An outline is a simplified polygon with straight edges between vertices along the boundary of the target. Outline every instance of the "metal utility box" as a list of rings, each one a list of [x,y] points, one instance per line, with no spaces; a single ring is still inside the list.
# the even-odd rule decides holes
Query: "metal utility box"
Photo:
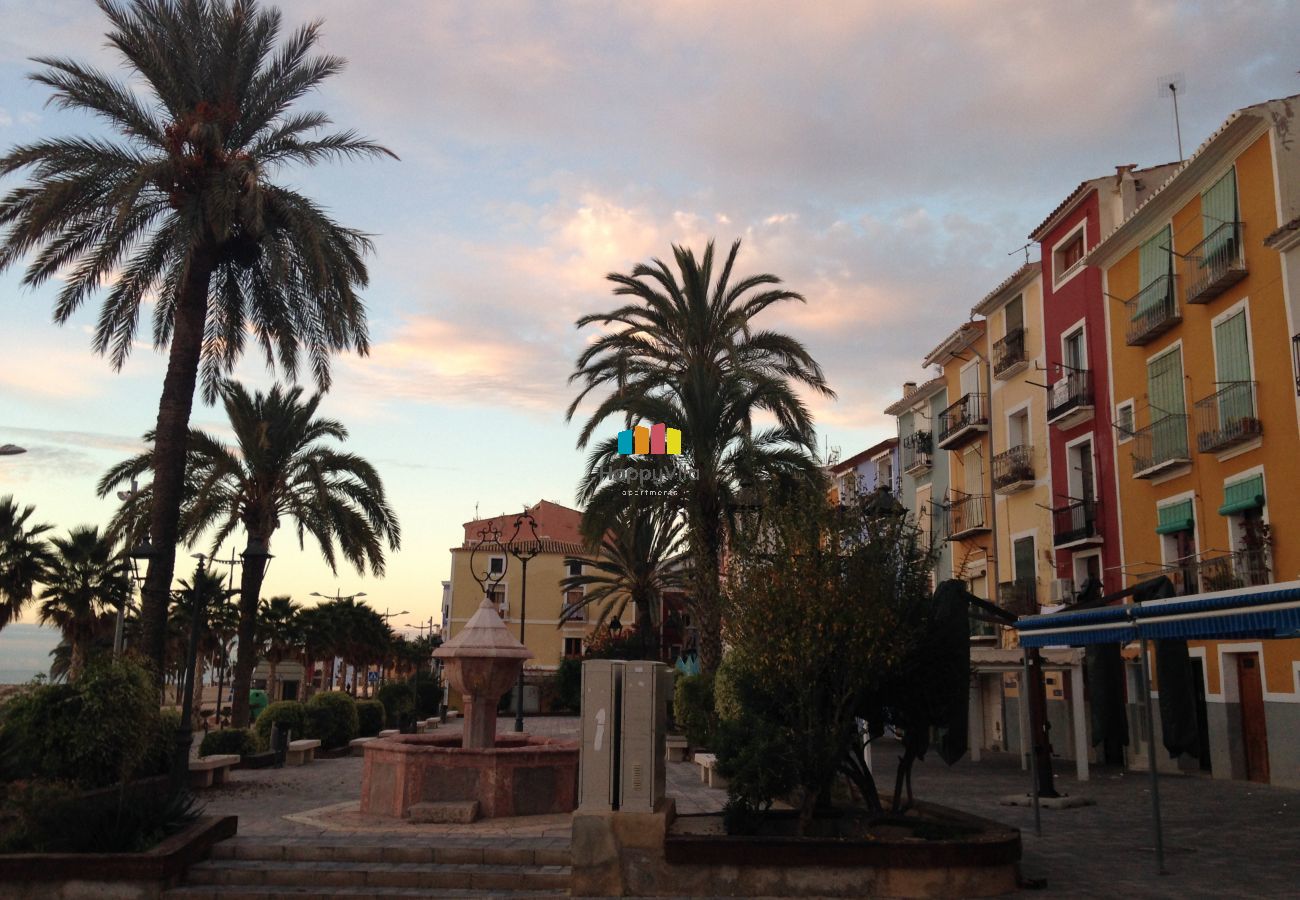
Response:
[[[618,809],[627,812],[654,812],[666,789],[665,747],[667,716],[666,685],[671,684],[670,676],[665,678],[665,665],[658,662],[632,661],[626,663],[623,673],[623,691],[620,736],[621,746],[618,779]]]
[[[590,810],[611,810],[617,808],[618,767],[619,763],[618,748],[623,678],[626,662],[613,660],[587,660],[582,663],[581,695],[582,731],[579,776],[579,808]]]

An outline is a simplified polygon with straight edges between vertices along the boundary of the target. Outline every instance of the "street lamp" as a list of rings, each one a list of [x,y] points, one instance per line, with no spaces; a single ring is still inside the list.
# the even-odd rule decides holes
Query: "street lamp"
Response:
[[[519,636],[520,644],[525,644],[526,607],[527,585],[527,570],[529,561],[540,553],[540,543],[536,528],[536,520],[526,508],[515,520],[513,533],[507,545],[507,549],[522,565],[522,576]],[[516,691],[516,705],[515,732],[523,733],[523,717],[524,683],[523,664],[519,670]],[[531,538],[522,542],[518,540],[521,530],[526,524]]]
[[[0,456],[8,456],[19,455],[27,452],[26,448],[21,447],[13,444],[0,445]]]
[[[129,554],[133,585],[138,589],[142,587],[148,567],[150,561],[154,555],[154,549],[147,536],[132,548]],[[124,650],[124,635],[125,615],[127,603],[118,608],[115,630],[113,655],[115,659],[120,659]]]
[[[364,592],[359,592],[349,595],[342,595],[340,590],[336,588],[336,594],[332,596],[316,592],[311,592],[309,596],[330,600],[336,602],[351,601],[368,595]],[[326,689],[333,689],[335,672],[334,669],[334,661],[331,659],[330,686]],[[344,675],[346,672],[346,661],[344,664]]]

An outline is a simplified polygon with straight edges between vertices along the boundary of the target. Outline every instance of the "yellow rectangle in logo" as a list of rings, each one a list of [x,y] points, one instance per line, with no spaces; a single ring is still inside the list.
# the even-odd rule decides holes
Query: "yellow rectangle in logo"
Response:
[[[665,433],[666,443],[666,453],[669,455],[680,455],[681,451],[681,430],[673,428],[667,428]]]

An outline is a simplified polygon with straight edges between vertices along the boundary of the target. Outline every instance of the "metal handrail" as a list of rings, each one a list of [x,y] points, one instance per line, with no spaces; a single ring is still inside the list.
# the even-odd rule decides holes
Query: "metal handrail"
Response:
[[[1026,445],[1019,445],[995,455],[992,460],[992,481],[995,488],[1000,488],[1021,481],[1032,481],[1035,476],[1033,460],[1033,447]]]
[[[939,442],[941,443],[952,435],[970,426],[986,424],[988,420],[986,399],[983,393],[973,392],[964,395],[944,410],[940,416]]]
[[[1252,381],[1224,382],[1216,392],[1194,403],[1198,451],[1203,453],[1218,452],[1262,435],[1262,423],[1258,417],[1256,398],[1256,383]]]
[[[1172,463],[1189,461],[1187,434],[1188,416],[1183,414],[1165,416],[1142,428],[1135,429],[1132,434],[1133,447],[1132,456],[1135,478],[1149,470]]]
[[[1091,406],[1093,402],[1093,394],[1090,374],[1089,370],[1072,370],[1048,388],[1048,419],[1054,419],[1078,407]]]
[[[1098,500],[1092,499],[1072,499],[1064,506],[1052,509],[1054,545],[1058,546],[1099,536]]]
[[[1190,303],[1206,302],[1220,294],[1229,287],[1246,276],[1247,268],[1241,231],[1243,224],[1237,220],[1222,223],[1210,231],[1205,238],[1182,257],[1181,265],[1186,301]]]
[[[1131,346],[1145,344],[1182,320],[1175,291],[1174,277],[1168,274],[1157,277],[1124,304],[1129,321],[1126,336],[1126,343]]]
[[[1017,327],[1007,331],[1004,337],[996,341],[993,346],[993,370],[995,375],[999,375],[1008,369],[1018,364],[1026,361],[1025,337],[1026,332],[1024,327]]]

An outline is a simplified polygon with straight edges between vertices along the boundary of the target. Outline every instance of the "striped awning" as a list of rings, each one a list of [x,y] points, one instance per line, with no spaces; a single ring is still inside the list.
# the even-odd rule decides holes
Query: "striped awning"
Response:
[[[1285,583],[1051,614],[1022,617],[1015,623],[1021,645],[1029,647],[1058,646],[1080,646],[1099,643],[1125,643],[1142,638],[1157,639],[1283,638],[1300,636],[1300,582]]]
[[[1194,517],[1192,500],[1188,499],[1168,506],[1161,507],[1157,510],[1158,514],[1158,521],[1156,530],[1157,534],[1168,534],[1182,531],[1191,530],[1194,526]]]
[[[1262,508],[1265,504],[1263,475],[1256,476],[1225,486],[1224,493],[1224,502],[1218,509],[1219,515],[1231,515],[1250,509]]]

